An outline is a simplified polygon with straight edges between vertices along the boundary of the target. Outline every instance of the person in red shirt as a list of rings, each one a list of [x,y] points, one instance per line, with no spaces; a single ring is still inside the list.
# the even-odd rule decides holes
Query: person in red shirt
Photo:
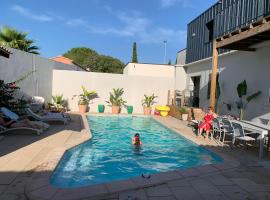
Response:
[[[206,139],[208,139],[208,136],[210,131],[212,127],[212,123],[213,119],[217,117],[217,113],[216,115],[213,111],[213,108],[212,107],[208,107],[208,111],[204,118],[204,120],[199,126],[199,131],[198,136],[201,136],[203,131],[207,132],[206,133]]]

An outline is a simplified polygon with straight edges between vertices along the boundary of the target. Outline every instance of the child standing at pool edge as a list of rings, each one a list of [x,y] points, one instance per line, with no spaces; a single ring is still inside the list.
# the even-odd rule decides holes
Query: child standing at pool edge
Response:
[[[139,133],[136,133],[132,139],[132,144],[138,146],[142,144]]]

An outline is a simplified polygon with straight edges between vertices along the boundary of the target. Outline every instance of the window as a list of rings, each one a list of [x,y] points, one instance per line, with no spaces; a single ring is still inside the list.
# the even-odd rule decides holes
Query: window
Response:
[[[212,42],[214,34],[214,20],[212,20],[210,21],[206,24],[205,41],[207,43]]]

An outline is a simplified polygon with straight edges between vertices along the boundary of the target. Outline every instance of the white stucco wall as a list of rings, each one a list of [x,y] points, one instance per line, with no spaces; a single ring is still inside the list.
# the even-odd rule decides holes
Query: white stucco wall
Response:
[[[222,102],[230,103],[233,107],[232,115],[238,113],[235,103],[238,98],[236,86],[245,79],[247,81],[248,89],[248,95],[249,95],[259,90],[263,92],[258,98],[250,103],[247,108],[245,114],[245,119],[251,119],[270,113],[270,104],[268,101],[269,97],[270,79],[270,59],[269,55],[270,49],[270,43],[265,43],[255,52],[249,52],[237,51],[219,56],[218,70],[220,73],[220,78],[219,78],[221,90],[221,95],[219,105],[219,109],[222,114],[228,113],[226,107]],[[211,59],[208,59],[187,65],[187,88],[190,83],[190,77],[195,76],[201,76],[200,85],[200,107],[206,108],[209,104],[209,100],[207,98],[207,92],[209,73],[211,73]]]
[[[35,71],[23,81],[19,83],[19,86],[23,92],[30,96],[40,96],[44,97],[47,101],[51,101],[52,91],[52,69],[78,70],[82,70],[76,66],[63,64],[63,63],[56,62],[46,58],[41,57],[38,55],[33,54],[14,49],[9,48],[12,53],[9,59],[0,56],[0,79],[9,82],[17,80],[23,76],[30,72]]]
[[[177,90],[182,91],[186,89],[186,81],[187,77],[186,68],[183,66],[177,66],[175,69],[175,90]]]
[[[152,64],[148,64],[132,63],[128,63],[124,69],[124,74],[128,75],[143,76],[163,77],[166,77],[173,78],[175,73],[175,67],[171,65]]]
[[[69,104],[69,108],[73,111],[78,111],[78,98],[72,99],[73,95],[78,95],[82,92],[81,87],[83,85],[89,90],[93,90],[97,91],[99,97],[93,100],[90,105],[90,109],[93,113],[98,111],[98,104],[104,104],[106,107],[105,112],[111,112],[111,108],[107,104],[106,102],[109,98],[109,92],[111,92],[113,88],[124,88],[124,93],[123,98],[126,100],[128,105],[134,105],[134,113],[142,113],[142,108],[141,101],[144,94],[150,95],[153,93],[158,96],[157,100],[157,104],[167,104],[167,98],[168,90],[174,90],[174,78],[158,77],[134,76],[115,74],[100,73],[86,72],[81,72],[57,70],[53,70],[53,86],[52,91],[53,95],[58,94],[63,94],[64,98],[68,100]],[[121,112],[126,113],[126,109],[124,107]]]
[[[177,60],[176,65],[185,65],[186,63],[186,49],[182,49],[184,50],[179,51],[176,56],[177,57],[176,60],[176,62]]]

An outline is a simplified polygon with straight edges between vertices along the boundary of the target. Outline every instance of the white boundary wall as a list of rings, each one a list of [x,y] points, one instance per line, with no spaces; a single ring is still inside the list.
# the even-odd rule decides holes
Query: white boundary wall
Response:
[[[174,78],[175,74],[175,66],[171,65],[157,64],[152,64],[134,63],[128,63],[125,67],[123,73],[127,75],[142,76],[162,77]]]
[[[73,95],[78,95],[82,93],[81,85],[85,86],[89,90],[93,90],[97,91],[99,97],[93,100],[90,105],[90,112],[98,112],[98,104],[104,104],[106,107],[104,112],[111,112],[111,108],[107,104],[106,102],[109,98],[109,92],[111,92],[113,88],[124,88],[124,93],[123,98],[126,100],[128,105],[133,105],[134,109],[134,113],[142,113],[143,109],[142,108],[141,101],[144,94],[150,95],[153,93],[158,96],[157,100],[157,104],[161,104],[163,105],[167,104],[167,98],[168,90],[174,90],[174,78],[155,77],[137,76],[133,76],[118,74],[99,73],[87,72],[71,71],[57,70],[53,70],[53,83],[52,94],[63,94],[64,98],[69,101],[69,108],[73,111],[78,111],[78,98],[73,98]],[[126,109],[122,108],[122,113],[126,113]]]
[[[81,69],[74,65],[69,65],[58,62],[45,58],[41,57],[38,55],[33,54],[10,48],[9,49],[12,53],[9,58],[7,58],[0,56],[0,80],[5,80],[3,81],[9,82],[17,80],[28,73],[34,72],[18,85],[24,93],[30,96],[40,96],[44,97],[47,101],[51,101],[52,91],[52,73],[53,69],[64,70],[72,70],[76,71]]]

